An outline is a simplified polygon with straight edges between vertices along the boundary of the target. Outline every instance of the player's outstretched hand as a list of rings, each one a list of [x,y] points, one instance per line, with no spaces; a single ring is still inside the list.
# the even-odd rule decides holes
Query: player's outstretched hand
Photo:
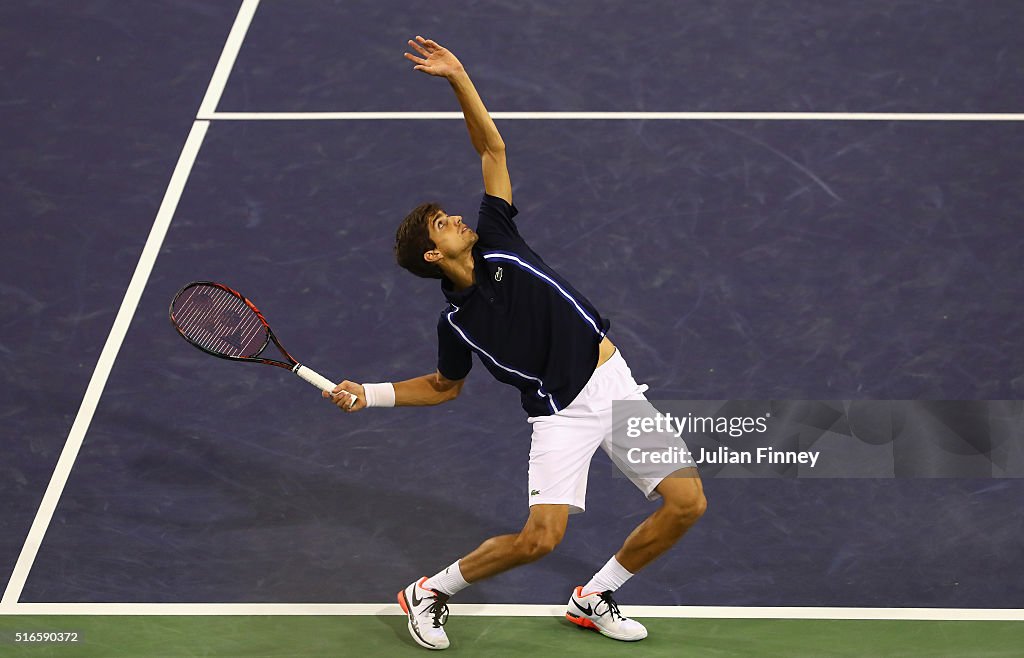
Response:
[[[414,70],[419,70],[431,75],[448,78],[460,72],[464,72],[464,68],[454,54],[434,41],[417,35],[415,40],[408,40],[408,45],[421,56],[408,53],[403,54],[407,59],[415,63]]]
[[[323,391],[321,396],[327,399],[344,411],[348,413],[359,411],[366,407],[365,392],[363,386],[357,383],[346,380],[336,385],[330,393]]]

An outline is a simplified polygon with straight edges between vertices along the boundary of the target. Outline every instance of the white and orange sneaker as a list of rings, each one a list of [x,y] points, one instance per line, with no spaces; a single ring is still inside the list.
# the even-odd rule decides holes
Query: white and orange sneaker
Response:
[[[647,630],[642,624],[621,614],[611,591],[584,593],[579,585],[574,591],[568,603],[566,617],[569,621],[582,627],[594,630],[613,639],[625,641],[638,641],[647,637]]]
[[[433,650],[441,650],[449,647],[449,642],[444,628],[448,615],[447,601],[450,597],[445,594],[421,587],[428,577],[423,577],[397,594],[397,599],[402,609],[408,615],[408,629],[413,639],[423,647]]]

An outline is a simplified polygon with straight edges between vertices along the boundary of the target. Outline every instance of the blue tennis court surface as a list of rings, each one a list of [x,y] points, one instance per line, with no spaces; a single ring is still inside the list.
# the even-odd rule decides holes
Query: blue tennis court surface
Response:
[[[473,216],[482,190],[477,162],[460,120],[215,121],[211,123],[73,468],[20,596],[20,602],[382,602],[414,577],[433,572],[492,535],[517,530],[525,518],[529,430],[515,396],[476,368],[458,402],[439,408],[342,414],[287,372],[209,359],[184,343],[167,323],[167,304],[180,285],[197,278],[224,281],[254,299],[293,355],[331,378],[378,382],[416,376],[434,369],[436,315],[444,304],[435,282],[415,280],[392,263],[393,229],[421,201],[439,200],[449,212]],[[612,319],[611,336],[655,399],[1017,399],[1024,395],[1022,233],[1024,134],[1021,121],[682,121],[500,120],[525,239]],[[218,106],[219,111],[449,111],[457,109],[445,82],[412,73],[401,56],[406,38],[421,32],[446,44],[465,62],[491,111],[702,111],[1019,112],[1022,13],[1005,2],[727,3],[474,3],[469,7],[266,1],[260,4]],[[0,8],[5,69],[2,278],[5,454],[0,466],[0,573],[8,583],[240,4],[153,2],[120,7],[93,1]],[[1019,505],[1024,483],[1008,480],[707,480],[710,512],[679,546],[629,583],[621,598],[637,604],[1018,608],[1024,592]],[[464,591],[459,603],[551,603],[593,572],[652,508],[601,456],[592,468],[587,515],[573,518],[566,539],[552,556]]]
[[[1015,2],[943,2],[868,0],[860,3],[744,0],[726,2],[601,0],[558,4],[489,0],[458,7],[406,3],[399,0],[358,0],[328,5],[317,0],[262,3],[219,106],[222,111],[314,111],[457,110],[444,82],[410,74],[401,56],[406,40],[416,34],[433,35],[456,52],[483,91],[491,111],[820,111],[1019,112],[1019,38],[1024,21]]]

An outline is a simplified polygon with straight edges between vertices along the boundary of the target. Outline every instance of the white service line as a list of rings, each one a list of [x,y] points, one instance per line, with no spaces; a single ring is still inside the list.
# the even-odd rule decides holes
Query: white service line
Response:
[[[948,121],[971,122],[1015,122],[1024,121],[1023,113],[892,113],[820,112],[503,112],[499,111],[489,113],[495,120],[658,120],[779,121]],[[239,121],[308,121],[331,120],[463,120],[462,112],[219,112],[211,110],[200,114],[200,119]]]
[[[77,457],[116,358],[138,305],[177,206],[210,124],[204,120],[195,120],[193,124],[177,163],[136,268],[88,385],[82,402],[0,602],[0,613],[8,612],[17,605],[32,567]],[[258,4],[260,0],[243,0],[201,105],[200,113],[215,110]]]
[[[944,621],[1024,621],[1024,609],[887,608],[700,606],[659,606],[627,605],[627,613],[638,618],[786,619]],[[205,604],[95,603],[21,603],[1,610],[5,614],[29,615],[196,616],[262,615],[271,616],[318,616],[327,615],[350,616],[404,615],[398,604],[278,604],[256,603]],[[565,615],[565,605],[475,604],[449,604],[451,614],[456,616],[541,617],[559,617]]]

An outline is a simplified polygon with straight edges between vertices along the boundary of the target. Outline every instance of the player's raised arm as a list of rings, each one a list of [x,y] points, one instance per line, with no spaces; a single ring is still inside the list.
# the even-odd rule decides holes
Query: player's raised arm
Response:
[[[448,50],[432,40],[417,36],[415,40],[409,40],[409,46],[419,54],[405,53],[405,57],[416,64],[415,69],[431,75],[446,78],[450,83],[462,109],[472,144],[481,158],[485,191],[489,194],[503,199],[512,204],[512,190],[506,162],[505,145],[470,78],[457,58]]]

